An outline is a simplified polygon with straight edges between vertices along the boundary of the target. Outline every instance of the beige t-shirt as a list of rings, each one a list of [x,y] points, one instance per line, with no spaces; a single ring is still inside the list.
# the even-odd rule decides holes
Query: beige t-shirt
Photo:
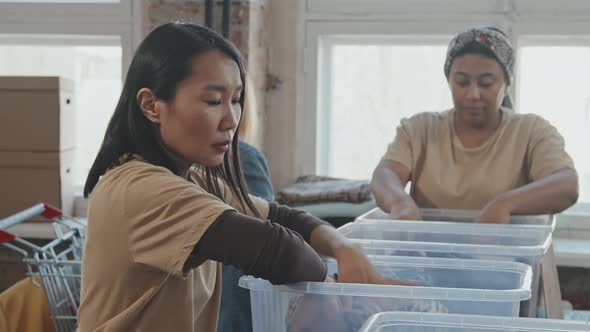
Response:
[[[132,160],[107,172],[98,183],[90,198],[86,239],[83,257],[82,274],[81,303],[78,314],[79,331],[195,331],[212,332],[216,331],[220,301],[221,279],[220,263],[208,261],[187,273],[183,273],[182,268],[193,248],[210,225],[226,210],[233,209],[243,212],[236,200],[227,187],[222,187],[224,201],[209,193],[200,185],[189,182],[166,169],[138,160]],[[264,219],[268,214],[268,204],[260,198],[250,197]]]
[[[400,162],[410,170],[411,195],[420,208],[472,209],[481,209],[498,195],[547,176],[561,169],[574,169],[573,162],[564,149],[564,140],[555,128],[540,116],[532,114],[517,114],[508,109],[503,109],[501,125],[490,139],[478,148],[465,148],[454,131],[453,110],[437,113],[422,113],[401,121],[394,140],[389,146],[383,159]]]

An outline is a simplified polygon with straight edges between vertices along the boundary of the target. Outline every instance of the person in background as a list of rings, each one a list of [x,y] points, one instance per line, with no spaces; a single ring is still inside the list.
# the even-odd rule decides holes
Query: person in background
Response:
[[[242,119],[238,133],[239,139],[239,151],[242,164],[242,169],[246,183],[251,194],[262,198],[268,201],[274,201],[274,193],[272,184],[270,178],[270,174],[267,159],[253,144],[254,140],[254,134],[257,129],[257,103],[252,80],[247,79],[247,86],[250,86],[245,93],[245,106]]]
[[[270,202],[274,201],[274,194],[266,158],[256,147],[248,143],[252,140],[256,125],[256,115],[257,105],[252,80],[247,79],[247,88],[245,92],[244,111],[238,132],[239,142],[239,153],[244,177],[249,193]],[[229,332],[240,331],[247,332],[252,331],[252,324],[251,307],[249,290],[238,287],[239,279],[244,275],[240,269],[230,265],[223,265],[222,270],[222,282],[221,301],[218,326],[218,332]]]
[[[321,255],[336,258],[338,265],[338,282],[398,284],[379,273],[361,251],[332,227],[310,215],[247,194],[242,174],[236,131],[239,127],[244,102],[245,76],[244,61],[235,46],[210,29],[189,23],[169,23],[156,28],[139,45],[127,73],[120,98],[106,131],[103,142],[87,178],[84,193],[89,199],[88,222],[82,262],[81,301],[78,313],[78,331],[189,331],[212,332],[217,330],[221,287],[221,263],[236,266],[248,274],[266,279],[275,284],[309,281],[330,281]]]
[[[572,160],[565,150],[563,137],[550,123],[538,115],[514,113],[507,89],[513,81],[515,53],[506,35],[498,29],[488,27],[471,29],[456,36],[449,44],[444,70],[452,95],[454,107],[448,111],[423,113],[401,121],[394,140],[373,173],[372,187],[378,206],[396,219],[421,220],[419,208],[470,209],[482,210],[478,221],[488,223],[507,223],[511,215],[547,214],[559,212],[574,204],[578,197],[578,178]],[[408,195],[403,188],[411,181],[411,189]]]

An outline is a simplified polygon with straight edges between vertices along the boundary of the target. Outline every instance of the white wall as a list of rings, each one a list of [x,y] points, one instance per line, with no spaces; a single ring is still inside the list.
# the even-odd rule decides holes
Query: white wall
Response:
[[[270,0],[270,16],[269,21],[270,39],[269,60],[268,70],[270,74],[275,75],[284,82],[279,89],[268,91],[266,101],[266,126],[263,150],[268,159],[272,180],[276,190],[294,182],[297,173],[295,151],[296,143],[295,138],[297,103],[297,85],[300,78],[301,62],[300,52],[302,45],[302,7],[305,1],[295,0]]]

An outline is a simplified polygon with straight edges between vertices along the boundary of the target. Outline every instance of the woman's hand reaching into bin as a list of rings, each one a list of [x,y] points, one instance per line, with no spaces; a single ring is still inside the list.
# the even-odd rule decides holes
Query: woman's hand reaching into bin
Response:
[[[391,285],[412,286],[416,285],[415,283],[404,281],[395,280],[387,277],[378,272],[367,256],[363,253],[361,249],[354,245],[348,245],[337,249],[335,255],[338,265],[338,276],[336,281],[340,283],[376,284],[383,285]]]
[[[393,202],[389,213],[392,219],[397,220],[421,220],[422,218],[420,211],[418,207],[414,201],[409,195],[400,200]]]
[[[511,209],[510,202],[505,199],[496,198],[493,201],[486,205],[477,219],[477,222],[481,223],[498,224],[505,224],[510,222],[511,213]]]
[[[324,295],[308,294],[293,300],[290,305],[287,320],[288,332],[318,331],[329,332],[356,331],[356,325],[363,322],[374,312],[373,308],[387,307],[387,300],[383,305],[379,299],[371,299],[366,304],[368,310],[358,310],[359,303],[355,304],[355,297],[346,295]],[[416,286],[415,282],[396,280],[385,276],[376,269],[365,254],[358,248],[353,245],[340,247],[335,254],[338,265],[338,273],[336,277],[327,277],[326,282],[366,284]],[[357,312],[357,317],[351,314]]]
[[[322,225],[314,229],[311,234],[311,246],[321,255],[335,258],[338,265],[338,282],[345,283],[374,284],[406,285],[406,283],[386,278],[378,272],[368,258],[358,246],[348,239],[341,233],[330,226]]]

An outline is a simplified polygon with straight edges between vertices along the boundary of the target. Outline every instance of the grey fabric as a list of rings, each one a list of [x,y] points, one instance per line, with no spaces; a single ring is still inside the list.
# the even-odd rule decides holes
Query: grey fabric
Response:
[[[277,193],[277,201],[286,205],[293,206],[322,203],[327,202],[339,202],[360,203],[368,201],[373,198],[368,180],[354,180],[317,176],[302,176],[297,179],[296,183],[282,190]]]

